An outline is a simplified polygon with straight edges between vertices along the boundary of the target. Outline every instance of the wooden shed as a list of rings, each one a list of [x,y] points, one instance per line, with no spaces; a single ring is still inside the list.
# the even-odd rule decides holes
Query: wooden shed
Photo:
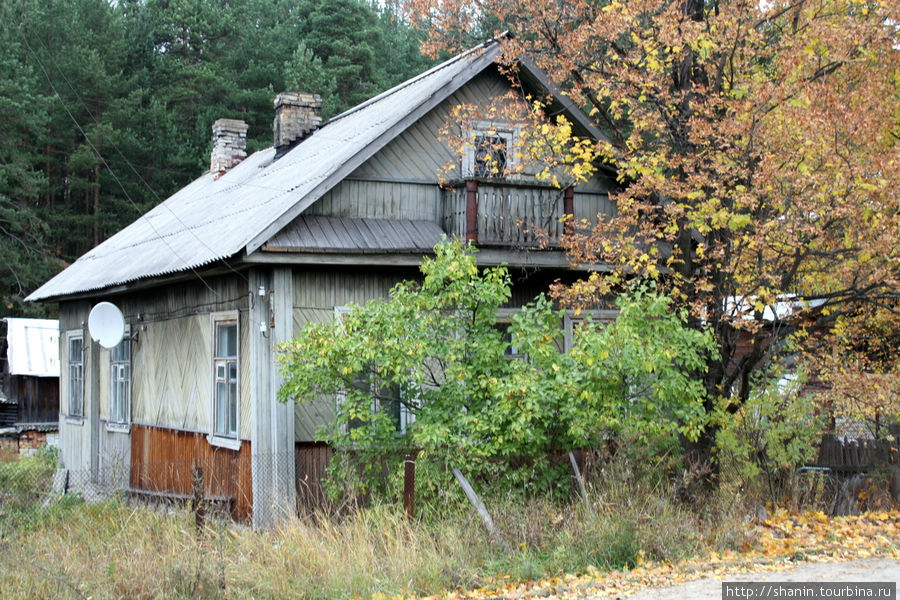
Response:
[[[58,431],[59,415],[59,327],[57,319],[4,318],[5,335],[0,352],[2,363],[0,370],[0,429],[6,432],[4,445],[17,450],[38,448],[47,441],[47,434],[54,434]]]

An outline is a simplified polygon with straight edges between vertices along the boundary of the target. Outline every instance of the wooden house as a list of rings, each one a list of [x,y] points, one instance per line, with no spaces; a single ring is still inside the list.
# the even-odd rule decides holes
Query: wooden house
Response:
[[[59,321],[48,319],[4,318],[5,336],[0,353],[2,360],[0,371],[0,446],[15,451],[34,450],[55,440],[59,421]]]
[[[497,67],[499,45],[496,39],[465,52],[321,124],[317,95],[281,93],[275,101],[275,145],[246,157],[246,124],[223,118],[212,127],[215,141],[210,171],[88,253],[28,297],[59,302],[62,373],[61,460],[66,469],[90,471],[99,480],[116,482],[134,493],[187,494],[193,466],[203,468],[206,495],[228,499],[236,515],[262,527],[295,508],[298,497],[315,490],[330,449],[314,441],[316,428],[332,418],[334,405],[329,399],[295,405],[279,403],[275,343],[293,337],[305,323],[332,319],[343,306],[386,295],[395,282],[419,276],[417,266],[444,234],[459,236],[479,245],[482,265],[508,264],[516,280],[511,309],[528,301],[559,277],[571,276],[565,254],[557,246],[564,213],[587,218],[612,210],[607,193],[614,180],[607,174],[567,190],[553,188],[522,172],[511,178],[485,164],[516,160],[518,124],[498,115],[463,132],[471,148],[461,156],[440,134],[456,105],[489,107],[508,94],[513,84]],[[90,308],[100,301],[112,301],[123,311],[127,324],[125,340],[112,351],[93,343],[85,326]],[[602,135],[567,97],[556,95],[547,107],[553,114],[564,114],[582,136]],[[526,91],[551,95],[552,89],[540,70],[522,64],[518,77]],[[537,226],[546,230],[549,243],[542,248],[528,231]],[[448,163],[453,166],[443,186],[439,173]]]

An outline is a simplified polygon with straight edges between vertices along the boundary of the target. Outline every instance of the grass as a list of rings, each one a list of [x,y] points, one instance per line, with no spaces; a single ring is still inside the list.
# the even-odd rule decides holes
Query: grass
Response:
[[[508,552],[492,544],[465,501],[411,523],[397,506],[376,506],[341,518],[324,516],[291,520],[275,531],[260,533],[238,524],[211,520],[200,534],[194,528],[192,515],[182,509],[161,509],[115,501],[88,505],[74,498],[33,508],[28,519],[10,519],[0,514],[0,588],[5,598],[351,598],[384,595],[426,595],[449,589],[478,587],[499,573],[516,581],[595,569],[605,570],[633,566],[641,559],[676,560],[709,548],[733,547],[738,521],[714,509],[689,510],[675,501],[667,489],[630,474],[624,465],[606,469],[603,489],[593,491],[587,500],[565,505],[541,499],[523,500],[521,494],[484,500],[511,546]]]

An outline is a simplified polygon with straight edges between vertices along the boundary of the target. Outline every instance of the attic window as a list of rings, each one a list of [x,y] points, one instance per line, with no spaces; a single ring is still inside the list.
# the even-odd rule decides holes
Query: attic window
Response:
[[[475,136],[474,151],[474,176],[478,178],[484,178],[501,177],[505,171],[507,162],[507,140],[499,135],[479,134]]]
[[[506,126],[500,127],[487,123],[480,123],[477,128],[470,131],[468,137],[470,141],[467,145],[463,160],[463,177],[472,177],[482,179],[503,179],[508,178],[515,165],[514,143],[516,136],[514,128]]]

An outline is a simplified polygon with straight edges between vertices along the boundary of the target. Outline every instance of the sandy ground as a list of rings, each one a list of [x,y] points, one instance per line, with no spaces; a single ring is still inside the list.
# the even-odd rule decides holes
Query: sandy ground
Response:
[[[892,559],[865,559],[855,561],[831,563],[825,562],[813,562],[800,564],[794,569],[785,571],[730,575],[723,579],[702,579],[670,587],[645,590],[626,596],[630,600],[716,600],[722,598],[722,581],[766,582],[900,582],[900,562]]]

